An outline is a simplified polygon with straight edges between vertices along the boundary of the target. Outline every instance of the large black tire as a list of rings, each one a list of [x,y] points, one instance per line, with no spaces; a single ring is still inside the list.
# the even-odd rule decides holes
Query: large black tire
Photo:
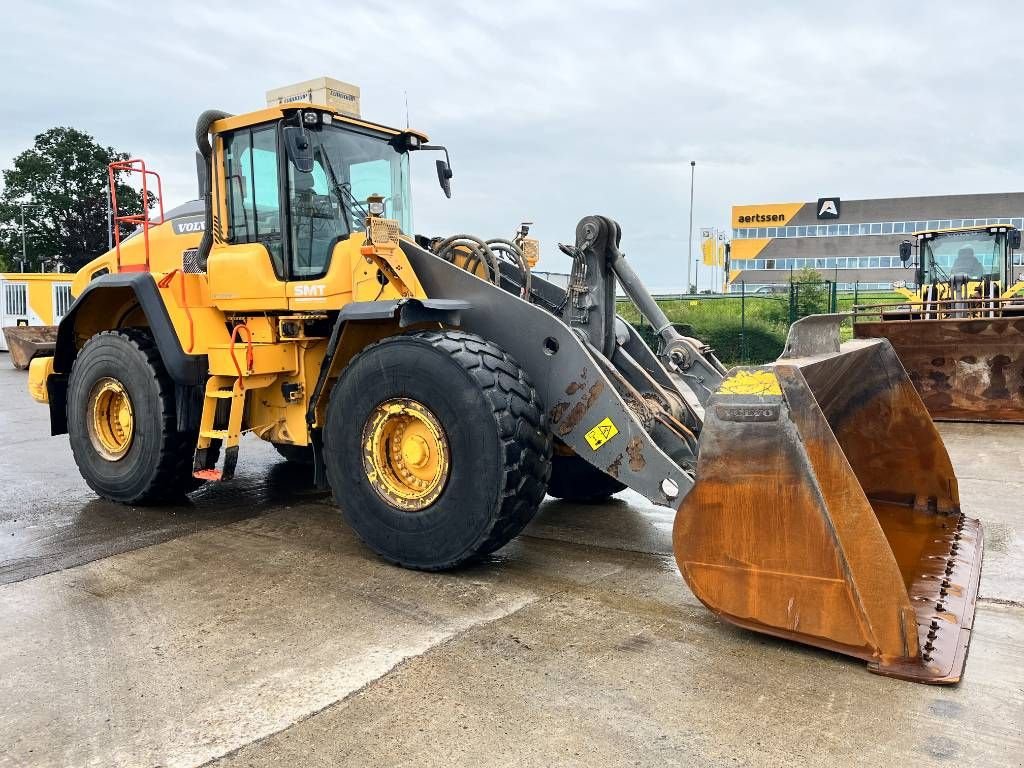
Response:
[[[599,503],[628,487],[627,486],[596,468],[577,455],[556,455],[552,459],[552,470],[547,489],[548,495],[569,501],[587,503]]]
[[[281,456],[289,462],[304,465],[313,465],[314,462],[313,449],[311,445],[300,445],[282,444],[274,443],[274,447]]]
[[[180,499],[199,484],[192,478],[192,466],[197,434],[181,434],[176,430],[175,390],[153,341],[147,332],[137,329],[121,329],[98,333],[87,342],[75,360],[71,371],[67,397],[68,431],[73,454],[84,480],[99,496],[113,501],[130,504],[156,504]],[[94,387],[103,379],[114,379],[126,391],[133,413],[134,429],[127,451],[115,461],[107,458],[98,451],[89,433],[90,397]]]
[[[410,568],[426,570],[450,569],[501,548],[527,525],[543,499],[550,470],[552,440],[543,407],[525,373],[510,356],[494,344],[472,334],[456,331],[425,331],[387,338],[365,349],[350,362],[331,394],[324,434],[325,468],[335,499],[348,523],[368,546],[388,561]],[[430,505],[416,512],[405,511],[384,499],[372,486],[363,464],[362,432],[378,405],[396,398],[413,399],[431,411],[443,428],[449,447],[450,469],[442,492]]]

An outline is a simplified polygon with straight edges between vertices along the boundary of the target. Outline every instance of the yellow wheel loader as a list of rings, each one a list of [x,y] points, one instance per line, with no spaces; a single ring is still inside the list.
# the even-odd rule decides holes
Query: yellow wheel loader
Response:
[[[897,305],[855,307],[854,337],[889,339],[933,418],[942,421],[1024,422],[1024,298],[1019,295],[1024,285],[1024,269],[1013,261],[1021,243],[1021,231],[1006,224],[918,232],[900,246],[900,258],[909,267],[914,258],[916,290],[900,289],[910,303]]]
[[[548,489],[565,498],[591,499],[628,487],[659,505],[678,509],[673,542],[680,572],[696,596],[715,613],[743,627],[865,659],[873,671],[934,684],[956,682],[964,669],[981,567],[982,527],[960,512],[957,481],[941,440],[887,341],[862,339],[840,348],[838,317],[812,317],[793,326],[784,355],[772,365],[725,370],[708,347],[675,331],[621,254],[619,225],[604,216],[587,216],[563,250],[572,263],[567,289],[530,274],[537,244],[459,236],[430,238],[411,234],[410,156],[436,149],[438,179],[450,195],[451,166],[426,136],[344,115],[328,106],[294,103],[239,116],[214,111],[201,114],[196,130],[201,201],[140,222],[139,232],[81,270],[74,283],[75,302],[59,326],[54,356],[32,361],[29,390],[49,405],[53,434],[69,433],[71,449],[87,483],[104,498],[131,504],[155,503],[233,476],[244,432],[271,442],[288,458],[310,463],[317,481],[330,486],[343,517],[370,549],[397,565],[424,570],[450,569],[502,547],[531,520]],[[658,331],[655,351],[614,312],[617,282]]]

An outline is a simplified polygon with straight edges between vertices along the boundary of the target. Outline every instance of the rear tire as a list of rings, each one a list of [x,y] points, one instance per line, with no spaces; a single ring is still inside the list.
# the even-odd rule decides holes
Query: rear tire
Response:
[[[499,549],[526,527],[543,499],[550,470],[552,441],[544,410],[524,371],[499,347],[475,335],[457,331],[426,331],[387,338],[365,349],[350,362],[332,392],[323,436],[327,478],[344,517],[366,544],[386,560],[412,569],[447,570]],[[430,465],[438,468],[419,498],[399,499],[380,478],[390,471],[385,462],[376,462],[366,435],[376,435],[388,408],[406,408],[428,414],[414,427],[400,426],[387,440],[408,440],[413,431],[428,422],[440,428],[432,450],[442,458]],[[408,468],[402,463],[394,472],[399,481]],[[387,441],[386,460],[396,443]]]
[[[626,488],[626,485],[594,467],[577,455],[556,455],[552,458],[552,471],[548,484],[547,493],[556,498],[579,503],[600,503]]]
[[[313,449],[311,445],[302,445],[282,444],[274,443],[273,446],[281,456],[289,462],[304,465],[312,466],[314,462]]]
[[[152,338],[144,331],[135,328],[100,332],[87,341],[75,360],[70,375],[67,399],[68,432],[74,458],[86,483],[101,497],[126,504],[152,504],[178,499],[198,486],[191,473],[197,434],[177,433],[174,386],[167,373]],[[121,424],[108,416],[105,422],[116,426],[107,428],[101,415],[104,403],[96,394],[104,388],[111,390],[130,414]],[[105,440],[97,435],[107,432]]]

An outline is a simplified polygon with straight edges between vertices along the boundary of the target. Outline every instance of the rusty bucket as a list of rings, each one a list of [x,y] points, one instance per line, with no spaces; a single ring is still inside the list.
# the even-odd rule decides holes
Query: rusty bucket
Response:
[[[995,317],[989,318],[919,320],[891,320],[854,323],[854,333],[859,338],[888,338],[929,411],[936,420],[999,422],[1024,422],[1024,317]]]
[[[22,369],[27,369],[32,359],[38,356],[49,356],[53,354],[57,335],[57,326],[7,326],[3,330],[11,361],[15,368]]]
[[[817,318],[805,328],[793,328],[785,355],[771,366],[734,369],[709,402],[700,443],[696,485],[680,505],[674,528],[674,550],[681,572],[695,595],[711,610],[743,627],[865,659],[873,672],[929,683],[955,683],[961,678],[966,660],[982,560],[982,528],[960,512],[957,482],[947,452],[921,400],[886,340],[859,340],[838,347],[838,320],[824,347],[821,343],[823,323]]]

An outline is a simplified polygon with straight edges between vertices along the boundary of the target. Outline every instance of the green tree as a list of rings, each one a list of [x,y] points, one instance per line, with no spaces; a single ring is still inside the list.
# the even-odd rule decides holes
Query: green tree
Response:
[[[108,235],[106,194],[109,163],[130,158],[128,154],[99,144],[88,134],[70,127],[55,127],[35,137],[34,146],[15,157],[11,168],[3,171],[4,190],[0,200],[0,257],[9,269],[15,269],[22,260],[22,235],[26,256],[25,271],[53,270],[58,264],[65,270],[73,271],[107,250]],[[141,193],[124,183],[120,173],[116,189],[120,212],[137,213],[142,210]],[[132,226],[121,225],[121,237],[131,234]],[[147,210],[153,207],[155,199],[150,192]]]
[[[830,290],[822,275],[813,268],[804,268],[794,274],[791,280],[797,319],[813,314],[829,313]]]

